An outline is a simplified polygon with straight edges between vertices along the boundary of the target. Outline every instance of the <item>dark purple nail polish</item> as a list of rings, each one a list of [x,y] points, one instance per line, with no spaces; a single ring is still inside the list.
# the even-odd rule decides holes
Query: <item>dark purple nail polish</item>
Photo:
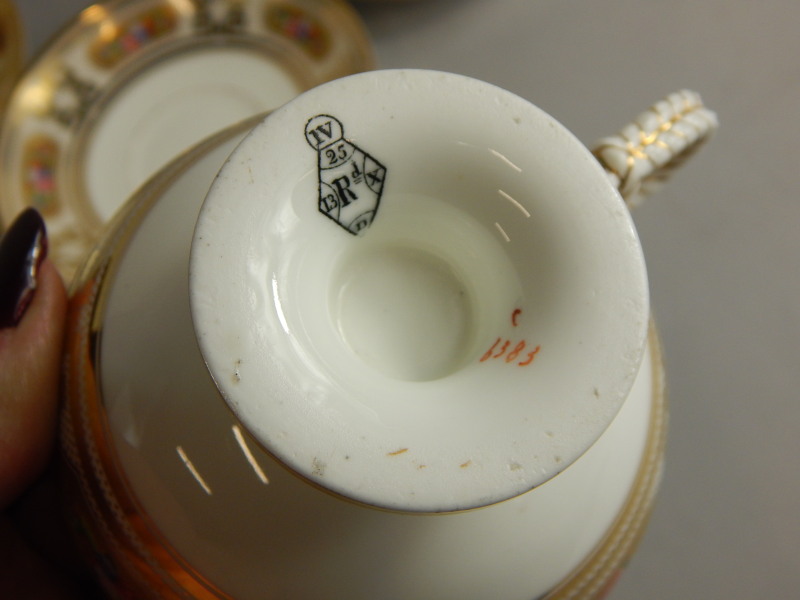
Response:
[[[38,212],[32,208],[28,208],[20,214],[8,229],[0,242],[0,328],[13,327],[19,322],[32,298],[37,285],[38,270],[47,253],[47,240],[44,222]]]

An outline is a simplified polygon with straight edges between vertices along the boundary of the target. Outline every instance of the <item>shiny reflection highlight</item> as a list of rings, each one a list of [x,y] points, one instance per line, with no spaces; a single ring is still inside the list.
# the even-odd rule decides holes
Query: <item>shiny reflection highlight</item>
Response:
[[[511,203],[517,209],[527,218],[530,218],[531,214],[520,202],[515,199],[509,194],[502,189],[498,189],[497,191],[499,195]]]
[[[212,495],[212,491],[210,487],[202,477],[188,457],[182,446],[177,446],[176,450],[180,458],[191,474],[205,492],[208,495]]]
[[[496,150],[491,148],[488,149],[491,154],[499,159],[516,171],[520,173],[522,172],[522,169],[505,156]]]
[[[258,478],[263,484],[268,485],[270,481],[256,460],[249,448],[242,432],[238,425],[233,425],[232,430],[235,438],[243,454]]]
[[[508,235],[501,225],[497,222],[494,223],[495,227],[506,242],[510,242],[511,240],[510,236]]]
[[[272,277],[272,283],[273,299],[279,321],[286,334],[290,334],[290,329],[284,313],[279,294],[277,277]]]

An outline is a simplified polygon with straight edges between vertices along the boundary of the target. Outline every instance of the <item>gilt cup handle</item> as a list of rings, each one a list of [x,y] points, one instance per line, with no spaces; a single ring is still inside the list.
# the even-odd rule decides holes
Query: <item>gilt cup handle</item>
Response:
[[[601,139],[592,151],[605,170],[629,206],[634,206],[660,186],[674,168],[680,165],[704,143],[717,128],[718,122],[716,114],[704,106],[698,93],[687,90],[682,90],[653,105],[615,135]]]

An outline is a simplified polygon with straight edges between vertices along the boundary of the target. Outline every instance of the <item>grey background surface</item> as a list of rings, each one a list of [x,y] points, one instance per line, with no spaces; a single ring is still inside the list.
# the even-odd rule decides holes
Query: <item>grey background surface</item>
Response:
[[[718,112],[722,126],[714,140],[634,215],[649,265],[653,305],[665,346],[671,402],[671,425],[666,476],[652,521],[641,548],[612,596],[615,600],[696,598],[733,600],[800,598],[800,420],[800,272],[800,183],[800,3],[795,0],[650,0],[421,0],[402,2],[362,2],[357,5],[373,37],[380,67],[425,67],[466,74],[500,85],[536,103],[568,126],[587,144],[615,130],[667,93],[685,87],[701,92],[707,104]],[[77,0],[17,0],[33,51],[88,2]]]

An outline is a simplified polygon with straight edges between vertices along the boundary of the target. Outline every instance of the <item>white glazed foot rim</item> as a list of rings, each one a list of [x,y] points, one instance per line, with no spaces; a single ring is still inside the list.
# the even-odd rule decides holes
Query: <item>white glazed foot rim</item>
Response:
[[[465,77],[429,71],[380,71],[344,78],[309,91],[271,115],[246,138],[222,169],[206,200],[196,227],[190,266],[192,314],[201,350],[225,402],[265,449],[303,477],[351,500],[397,511],[448,512],[492,504],[530,490],[561,472],[598,439],[626,399],[643,355],[649,316],[647,282],[641,249],[628,210],[595,158],[562,126],[527,101],[494,86]]]

